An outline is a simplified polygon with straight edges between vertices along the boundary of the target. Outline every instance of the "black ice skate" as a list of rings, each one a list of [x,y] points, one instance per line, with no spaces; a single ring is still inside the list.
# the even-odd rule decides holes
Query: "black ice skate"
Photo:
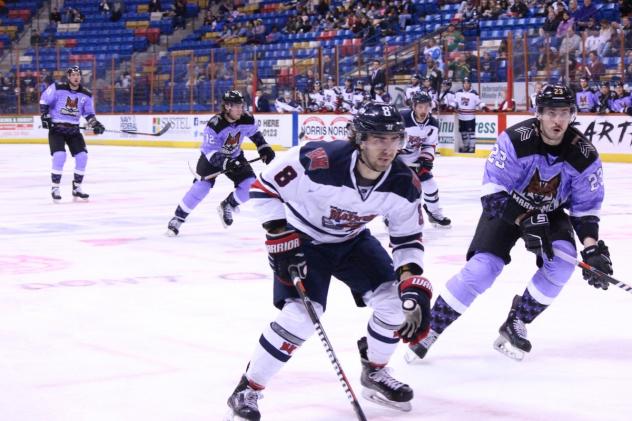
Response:
[[[428,334],[428,336],[418,343],[413,345],[409,345],[409,347],[404,356],[405,361],[410,364],[418,362],[425,357],[430,347],[432,346],[439,336],[439,333],[431,329]]]
[[[53,186],[51,189],[51,194],[53,201],[53,202],[57,203],[58,202],[62,199],[59,186]]]
[[[88,200],[89,196],[89,195],[83,192],[81,188],[81,184],[74,181],[72,183],[72,194],[73,198],[75,201],[80,200],[84,200],[84,201]]]
[[[435,211],[434,213],[429,210],[426,204],[424,204],[423,207],[428,216],[429,222],[434,226],[440,228],[451,228],[451,220],[448,218],[442,215],[440,211],[439,212]]]
[[[494,348],[505,355],[517,361],[521,361],[524,357],[525,353],[530,352],[532,346],[530,342],[527,338],[527,331],[524,322],[516,317],[516,309],[520,302],[521,296],[516,295],[513,300],[512,307],[506,320],[499,330],[500,335],[494,343]]]
[[[230,409],[228,416],[225,420],[235,421],[239,420],[260,421],[261,415],[258,409],[258,400],[264,396],[259,392],[249,387],[247,378],[243,375],[240,381],[233,393],[228,399],[227,403]]]
[[[226,199],[221,202],[217,209],[217,211],[224,228],[228,228],[233,222],[233,213],[239,213],[238,203],[233,199],[232,192]]]
[[[391,408],[407,412],[411,411],[412,407],[410,402],[413,397],[413,390],[407,385],[393,378],[386,367],[376,367],[371,365],[368,360],[367,353],[368,347],[366,338],[364,337],[357,341],[360,353],[362,366],[361,383],[363,387],[362,396],[366,399],[378,404]]]
[[[184,220],[176,216],[175,216],[169,221],[168,225],[168,229],[166,233],[167,236],[177,236],[179,233],[180,226],[183,224]]]

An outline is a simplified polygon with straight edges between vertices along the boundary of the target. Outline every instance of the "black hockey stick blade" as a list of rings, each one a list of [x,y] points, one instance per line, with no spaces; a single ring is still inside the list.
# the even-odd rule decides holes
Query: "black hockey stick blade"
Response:
[[[624,291],[632,293],[632,286],[629,285],[612,277],[609,275],[597,269],[585,262],[579,260],[569,255],[558,249],[554,249],[554,254],[567,262],[575,265],[592,273],[598,277],[606,279],[610,283],[624,290]]]

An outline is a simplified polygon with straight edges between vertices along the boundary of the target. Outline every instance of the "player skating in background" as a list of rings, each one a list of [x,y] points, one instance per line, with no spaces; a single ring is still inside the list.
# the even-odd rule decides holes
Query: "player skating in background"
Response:
[[[249,420],[260,420],[258,405],[259,393],[314,332],[314,326],[290,281],[292,268],[301,273],[306,291],[320,317],[325,310],[331,277],[335,276],[349,287],[358,307],[369,306],[374,310],[367,327],[367,335],[358,341],[362,368],[361,382],[365,389],[364,396],[378,403],[403,410],[410,410],[413,390],[390,375],[386,366],[399,341],[398,334],[406,341],[418,341],[427,334],[431,286],[429,281],[420,276],[423,270],[422,219],[418,202],[420,186],[414,175],[396,156],[404,141],[405,129],[399,112],[390,104],[368,103],[351,122],[349,141],[313,142],[292,149],[263,171],[250,192],[266,233],[270,265],[274,273],[273,298],[275,306],[281,310],[276,319],[264,330],[243,376],[227,402],[234,416]],[[365,226],[378,215],[388,216],[393,259]]]
[[[432,172],[435,156],[435,150],[438,142],[439,128],[439,122],[431,115],[430,108],[433,100],[425,91],[414,92],[411,98],[412,105],[411,110],[404,113],[404,119],[407,135],[407,143],[405,147],[400,153],[399,157],[407,165],[412,168],[421,181],[422,191],[423,207],[427,214],[431,223],[438,227],[448,228],[452,225],[450,219],[444,216],[439,203],[439,189]]]
[[[467,253],[467,262],[460,272],[448,281],[445,290],[437,299],[432,310],[432,328],[427,338],[410,348],[406,359],[410,361],[423,357],[439,335],[469,307],[476,297],[488,289],[510,261],[510,252],[519,238],[523,238],[527,249],[537,255],[537,268],[522,295],[515,295],[508,317],[499,330],[500,336],[494,344],[495,348],[514,359],[520,359],[533,348],[527,337],[526,324],[530,323],[553,302],[573,273],[575,266],[554,255],[554,248],[576,257],[574,230],[583,246],[582,257],[588,264],[607,274],[613,274],[608,249],[599,236],[599,213],[604,195],[602,167],[597,151],[581,133],[571,126],[576,112],[573,92],[564,85],[547,85],[536,99],[537,111],[536,118],[528,119],[509,128],[501,133],[485,165],[481,198],[483,209],[474,237]],[[606,289],[609,282],[583,270],[583,277],[594,287]]]
[[[203,177],[222,171],[234,183],[235,189],[220,204],[218,208],[220,219],[225,228],[233,223],[233,212],[237,211],[239,205],[249,200],[249,189],[255,179],[255,175],[241,148],[243,141],[247,137],[257,146],[257,150],[263,162],[268,165],[275,157],[275,153],[259,131],[254,117],[244,110],[244,97],[239,91],[232,90],[225,93],[222,98],[222,111],[211,118],[207,124],[203,133],[203,141],[201,147],[201,155],[197,162],[196,172],[203,179],[195,181],[176,208],[174,217],[169,221],[167,234],[171,236],[178,235],[181,226],[192,211],[207,195],[215,183],[216,177],[206,181]]]
[[[467,76],[463,81],[463,87],[455,95],[455,102],[457,110],[457,116],[459,125],[458,129],[460,133],[462,141],[462,147],[458,150],[460,152],[475,153],[476,138],[475,137],[476,127],[475,112],[484,106],[476,90],[472,89],[472,84]]]
[[[65,148],[66,144],[75,161],[74,176],[72,183],[72,194],[75,199],[87,200],[90,196],[81,190],[88,158],[86,144],[79,127],[80,118],[84,117],[95,134],[102,134],[105,130],[104,126],[96,119],[92,97],[92,93],[81,84],[81,69],[77,66],[71,66],[66,73],[68,82],[51,84],[42,94],[40,100],[40,107],[42,127],[49,130],[48,138],[52,161],[51,179],[52,183],[51,193],[53,201],[58,202],[61,198],[60,185],[64,165],[67,157]]]

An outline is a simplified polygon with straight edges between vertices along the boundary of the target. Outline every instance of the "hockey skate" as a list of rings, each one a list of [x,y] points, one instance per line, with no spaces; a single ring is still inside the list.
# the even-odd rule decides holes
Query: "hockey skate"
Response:
[[[424,204],[423,207],[425,211],[428,216],[429,222],[434,226],[438,228],[451,228],[451,220],[448,218],[442,215],[441,211],[435,211],[434,213],[429,210],[426,204]]]
[[[239,213],[238,206],[233,206],[229,203],[228,199],[224,199],[218,206],[217,211],[224,228],[228,228],[233,222],[233,213]]]
[[[83,192],[81,188],[81,184],[77,183],[74,180],[72,183],[72,192],[73,200],[78,201],[80,200],[87,201],[89,197],[89,195]]]
[[[62,199],[59,186],[53,186],[51,189],[51,195],[54,203],[58,203]]]
[[[259,392],[249,387],[247,378],[243,375],[240,381],[233,393],[228,399],[227,403],[230,409],[225,420],[230,421],[246,420],[249,421],[260,421],[261,415],[258,409],[258,399],[263,398],[263,395]]]
[[[178,235],[179,233],[180,226],[184,223],[184,220],[176,216],[175,216],[169,221],[168,225],[168,229],[166,233],[167,236],[173,237]]]
[[[439,333],[431,329],[428,334],[428,336],[418,343],[413,345],[409,345],[409,346],[404,356],[405,361],[409,364],[419,363],[425,356],[431,346],[432,346],[439,336]]]
[[[360,353],[362,366],[361,383],[363,387],[362,396],[366,399],[380,405],[391,408],[407,412],[412,410],[411,401],[413,397],[413,390],[407,385],[393,378],[390,374],[388,369],[384,367],[377,367],[373,366],[369,363],[367,354],[368,348],[367,341],[365,337],[357,341]]]
[[[532,346],[530,342],[527,338],[527,331],[524,322],[516,317],[516,309],[522,297],[516,295],[513,300],[512,306],[507,319],[499,329],[500,335],[494,343],[494,348],[508,357],[520,362],[526,353],[530,352]]]

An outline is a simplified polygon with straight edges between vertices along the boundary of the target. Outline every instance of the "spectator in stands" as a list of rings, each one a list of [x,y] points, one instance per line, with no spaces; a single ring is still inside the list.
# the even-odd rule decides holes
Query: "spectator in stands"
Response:
[[[386,77],[385,72],[381,65],[380,61],[376,59],[372,59],[370,63],[369,74],[370,94],[372,98],[375,94],[375,86],[380,83],[382,86],[386,86]]]
[[[4,0],[0,0],[0,16],[9,14],[8,13],[8,9],[7,8]]]
[[[443,70],[444,65],[442,55],[442,50],[440,46],[438,46],[434,37],[430,37],[427,41],[423,52],[425,57],[433,59],[437,65],[440,70]]]
[[[599,104],[596,111],[600,114],[603,114],[612,112],[611,105],[612,101],[616,98],[616,93],[610,90],[610,85],[608,81],[603,81],[600,85],[600,90],[598,94],[598,100]]]
[[[494,82],[497,81],[497,76],[496,72],[497,72],[496,60],[492,56],[490,51],[483,51],[483,55],[480,61],[481,72],[484,74],[487,74],[490,82]]]
[[[176,0],[174,6],[174,29],[181,28],[186,30],[186,0]]]
[[[592,17],[596,19],[598,15],[598,9],[592,4],[592,0],[584,0],[583,5],[576,13],[575,17],[577,25],[579,29],[584,29],[587,25],[590,18]]]
[[[506,38],[503,38],[500,43],[498,48],[497,55],[497,59],[507,59],[507,42]]]
[[[510,6],[509,10],[512,17],[517,18],[522,18],[526,17],[529,13],[529,9],[525,3],[524,0],[515,0],[514,4]],[[515,109],[515,105],[514,103],[514,107]]]
[[[254,26],[252,31],[253,33],[253,43],[258,44],[264,44],[266,41],[266,28],[261,19],[258,19],[254,22]]]
[[[148,7],[148,12],[150,13],[157,12],[161,12],[162,10],[161,4],[161,0],[149,0]]]
[[[551,64],[557,60],[557,50],[549,44],[540,44],[539,49],[539,53],[534,66],[536,71],[542,71],[550,68]]]
[[[567,37],[569,29],[574,33],[574,19],[570,15],[568,11],[565,10],[561,12],[561,20],[558,25],[556,32],[557,38]]]
[[[51,12],[49,16],[50,22],[56,24],[57,24],[61,23],[62,19],[61,13],[58,11],[57,7],[54,7]]]
[[[298,32],[301,33],[308,33],[312,31],[312,24],[310,20],[310,17],[306,14],[304,14],[300,16],[298,26]]]
[[[552,7],[549,7],[547,11],[547,16],[540,31],[540,35],[543,39],[547,40],[556,33],[558,27],[561,20],[561,16],[557,15]]]
[[[514,98],[507,99],[507,90],[506,88],[502,90],[501,95],[502,101],[500,101],[494,111],[499,112],[512,112],[516,111],[516,102],[512,99]]]
[[[621,19],[621,23],[618,30],[623,31],[624,39],[624,46],[625,50],[632,50],[632,25],[629,17],[624,15]]]
[[[300,105],[301,101],[292,98],[292,93],[289,91],[285,91],[282,97],[280,97],[275,101],[275,105],[276,111],[280,113],[289,112],[303,112],[303,107]]]
[[[536,112],[536,99],[537,95],[541,93],[543,88],[543,83],[539,81],[535,82],[534,90],[533,94],[529,96],[529,100],[528,109],[529,112]]]
[[[449,66],[449,77],[453,80],[464,80],[465,78],[469,78],[470,74],[470,69],[466,62],[464,54],[457,54],[456,60],[452,62]]]
[[[601,76],[605,74],[605,68],[604,64],[600,61],[599,57],[596,51],[591,51],[588,56],[588,63],[584,65],[584,71],[592,81],[599,81]]]
[[[620,3],[620,12],[622,16],[628,16],[632,15],[632,0],[622,0]]]
[[[567,7],[563,0],[556,0],[552,5],[554,9],[556,14],[561,15],[561,13],[565,10],[567,10]]]
[[[74,8],[70,7],[69,7],[67,11],[67,15],[69,23],[79,23],[83,22],[84,18],[85,18],[83,14],[78,10]]]
[[[600,44],[599,48],[597,52],[600,57],[604,57],[610,48],[611,44],[611,39],[614,33],[616,33],[611,23],[605,19],[600,20],[600,27],[599,38]]]
[[[43,40],[37,28],[33,28],[31,31],[30,41],[30,45],[33,47],[41,46],[43,41]]]
[[[261,89],[257,89],[255,93],[255,105],[254,112],[271,112],[271,109],[268,97]]]
[[[399,18],[399,23],[401,30],[405,29],[408,25],[412,24],[412,18],[415,14],[415,8],[412,0],[403,0],[400,4],[396,6],[397,8],[397,14]]]
[[[591,51],[598,51],[600,43],[599,34],[598,29],[587,29],[582,32],[583,43],[582,44],[582,54],[587,54]]]
[[[577,0],[570,0],[569,3],[568,14],[575,20],[573,21],[577,21],[577,17],[579,10]]]
[[[106,0],[100,0],[98,8],[102,15],[109,15],[111,11],[111,7],[108,1]]]
[[[559,49],[559,53],[561,57],[565,56],[572,52],[579,51],[581,44],[581,39],[575,32],[572,27],[567,27],[565,35],[560,44]],[[567,12],[562,12],[567,16],[568,16]]]
[[[632,62],[630,62],[625,68],[625,72],[624,77],[625,83],[629,84],[627,85],[632,85]]]
[[[116,22],[120,20],[124,12],[124,5],[122,1],[120,0],[115,0],[112,7],[112,12],[110,18],[111,22]]]
[[[495,19],[497,16],[494,15],[494,8],[493,4],[494,4],[492,0],[482,0],[481,3],[480,9],[480,13],[481,19]]]
[[[456,28],[454,24],[449,24],[446,32],[442,34],[443,39],[447,47],[447,52],[459,51],[463,50],[464,46],[464,38],[462,34]]]
[[[436,63],[432,58],[428,57],[426,60],[426,71],[424,76],[430,80],[431,86],[437,93],[440,90],[442,81],[442,74],[441,70],[437,67]]]
[[[282,35],[278,30],[277,26],[275,24],[271,29],[270,33],[267,34],[266,37],[265,41],[268,43],[275,43],[279,41],[281,39]]]

